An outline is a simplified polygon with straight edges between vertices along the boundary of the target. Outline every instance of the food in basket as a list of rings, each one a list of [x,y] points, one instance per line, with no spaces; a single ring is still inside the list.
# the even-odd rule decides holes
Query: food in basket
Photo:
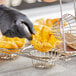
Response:
[[[34,22],[37,26],[37,24],[40,25],[45,25],[51,28],[55,25],[56,22],[57,24],[59,25],[60,22],[57,22],[60,18],[50,19],[46,19],[45,21],[42,17],[41,19],[38,19]],[[67,23],[64,21],[63,20],[63,24],[65,27]],[[62,22],[61,19],[60,21]]]
[[[68,42],[66,42],[68,46],[72,48],[73,50],[74,48],[76,52],[76,36],[73,35],[69,33],[66,33],[66,41]]]
[[[56,0],[42,0],[45,2],[54,2],[58,0]]]
[[[38,24],[39,25],[34,25],[35,33],[35,35],[33,35],[33,40],[32,38],[31,44],[33,45],[34,49],[35,49],[42,52],[46,52],[51,51],[54,47],[55,49],[55,46],[60,43],[62,42],[54,37],[56,36],[54,36],[52,30],[52,26],[54,26],[54,20],[49,23],[52,23],[48,26],[47,20],[48,20],[48,18],[45,22],[43,19],[39,19],[41,20],[36,20],[36,21]],[[57,20],[58,20],[58,19],[57,18]],[[56,20],[55,21],[56,23]],[[39,24],[40,23],[40,26]],[[50,27],[49,28],[49,26],[50,26]]]
[[[76,51],[73,47],[75,46],[71,46],[67,44],[66,45],[66,51],[72,52],[70,51]],[[64,51],[64,43],[61,43],[56,46],[57,49],[61,49],[61,51]]]
[[[21,39],[17,37],[11,38],[3,36],[0,38],[0,48],[13,49],[21,49],[19,48],[23,47],[24,43],[25,45],[26,39],[24,38]],[[20,50],[6,50],[14,53],[15,53],[19,51]],[[0,49],[0,52],[5,53],[7,52],[2,52]]]

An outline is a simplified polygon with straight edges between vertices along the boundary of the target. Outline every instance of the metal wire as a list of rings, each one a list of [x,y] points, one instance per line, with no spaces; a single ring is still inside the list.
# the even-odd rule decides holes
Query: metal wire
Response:
[[[64,29],[65,39],[65,43],[64,41],[62,42],[66,44],[67,42],[68,45],[72,44],[70,45],[75,45],[74,47],[76,47],[76,25],[76,21],[75,17],[70,14],[66,14],[64,15],[63,16],[63,25],[65,26],[62,26],[62,20],[60,19],[58,20],[53,28],[53,32],[56,38],[60,40],[63,40],[64,39],[63,35],[64,37],[63,33],[63,29]]]
[[[75,18],[76,16],[76,0],[74,0],[74,6]]]
[[[64,50],[66,53],[66,48],[65,37],[64,28],[63,19],[63,15],[62,4],[62,0],[60,0],[60,8],[61,16],[62,24],[61,22],[62,28],[62,33],[64,45]]]
[[[55,65],[56,61],[60,59],[58,58],[62,55],[60,54],[58,54],[57,51],[56,52],[53,48],[50,52],[44,53],[40,52],[36,50],[33,50],[32,53],[35,57],[39,57],[44,58],[43,60],[45,61],[35,60],[33,58],[32,63],[36,68],[44,68],[42,69],[47,68],[49,68]],[[47,59],[48,62],[46,62]]]

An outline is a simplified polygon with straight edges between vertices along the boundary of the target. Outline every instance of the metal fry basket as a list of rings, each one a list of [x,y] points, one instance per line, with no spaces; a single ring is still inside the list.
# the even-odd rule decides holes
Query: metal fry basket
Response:
[[[34,54],[35,56],[40,58],[44,60],[45,61],[35,60],[33,58],[32,62],[34,66],[34,67],[38,68],[47,69],[45,68],[50,68],[54,66],[57,60],[59,60],[59,57],[62,55],[58,53],[53,49],[52,48],[51,52],[43,53],[38,51],[34,49],[32,52],[33,56]]]
[[[76,55],[76,4],[75,6],[76,2],[75,0],[74,1],[74,6],[75,16],[72,15],[68,13],[64,14],[63,15],[62,6],[62,1],[60,0],[60,2],[61,6],[60,4],[61,10],[61,18],[56,22],[54,28],[53,26],[53,31],[54,35],[57,39],[62,40],[62,43],[58,45],[57,46],[56,48],[61,50],[61,52],[64,52],[66,57],[67,55],[68,57]]]

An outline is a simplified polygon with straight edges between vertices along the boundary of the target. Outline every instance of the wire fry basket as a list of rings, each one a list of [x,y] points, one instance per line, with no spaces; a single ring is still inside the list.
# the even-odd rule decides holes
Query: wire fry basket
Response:
[[[33,59],[32,62],[32,64],[35,66],[33,67],[45,69],[50,68],[54,66],[57,60],[59,60],[59,57],[62,55],[56,52],[58,51],[54,51],[54,49],[51,50],[51,52],[43,53],[38,51],[34,49],[34,50],[30,52],[34,55],[34,56],[42,58],[44,61],[36,60]],[[46,63],[46,61],[47,61],[47,62]]]
[[[16,51],[20,49],[12,49],[0,48],[0,60],[9,60],[17,58],[17,55],[12,53],[9,53],[8,50],[9,50],[13,51],[12,50]]]
[[[68,56],[68,57],[76,55],[76,16],[75,14],[75,16],[74,16],[70,14],[64,14],[63,16],[62,9],[62,1],[60,1],[61,5],[61,15],[62,17],[56,22],[54,28],[53,26],[53,31],[54,35],[57,39],[62,40],[62,43],[58,45],[57,46],[56,48],[61,50],[61,52],[64,52],[66,57],[67,56]],[[74,10],[75,12],[76,10],[75,4],[75,0],[74,1]],[[70,55],[67,55],[68,53]],[[76,15],[76,13],[76,12],[75,13]]]

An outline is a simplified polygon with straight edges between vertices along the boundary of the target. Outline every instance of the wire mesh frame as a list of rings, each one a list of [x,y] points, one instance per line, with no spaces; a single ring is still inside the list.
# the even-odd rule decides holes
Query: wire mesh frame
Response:
[[[45,53],[46,52],[43,53],[38,51],[34,49],[33,51],[32,49],[32,53],[35,57],[39,57],[43,59],[45,61],[43,61],[32,59],[32,63],[34,66],[34,67],[42,69],[50,68],[54,66],[61,56],[61,54],[56,51],[58,50],[53,49],[49,52]],[[47,62],[46,63],[46,61],[47,61]]]
[[[61,18],[56,22],[54,27],[53,28],[53,32],[56,38],[57,38],[63,41],[63,47],[62,47],[65,53],[67,53],[66,44],[66,43],[70,45],[68,46],[71,46],[74,50],[75,51],[72,53],[76,52],[76,47],[75,49],[76,45],[76,9],[75,0],[74,1],[74,6],[75,16],[71,15],[72,14],[67,14],[63,15],[62,6],[62,1],[60,0],[60,5],[61,11],[60,9],[61,13]],[[74,46],[73,47],[73,45],[74,45]],[[71,52],[70,51],[70,53],[71,53]]]

